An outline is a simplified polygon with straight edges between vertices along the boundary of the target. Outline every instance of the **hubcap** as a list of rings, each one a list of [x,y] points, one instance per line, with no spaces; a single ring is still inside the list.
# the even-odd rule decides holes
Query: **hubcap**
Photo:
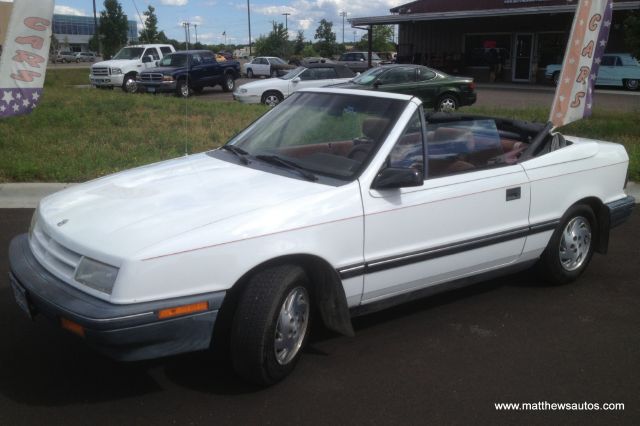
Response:
[[[297,287],[292,289],[285,299],[281,307],[278,317],[275,334],[275,342],[274,349],[277,362],[281,365],[285,365],[291,361],[296,355],[301,347],[305,336],[308,323],[310,310],[308,292],[304,287]]]
[[[454,100],[450,98],[446,98],[441,101],[440,106],[440,111],[446,112],[450,112],[455,111],[455,109],[456,105]]]
[[[233,78],[229,77],[227,77],[227,87],[230,91],[231,90],[234,88],[234,82]]]
[[[637,89],[639,85],[639,81],[634,79],[635,80],[628,80],[627,83],[627,88],[631,90],[635,90]]]
[[[590,223],[584,218],[579,216],[571,219],[564,229],[560,239],[559,250],[559,256],[561,264],[566,271],[574,271],[580,268],[584,263],[589,252],[592,237]]]
[[[137,84],[135,79],[129,78],[128,78],[125,84],[126,91],[130,93],[133,93],[137,91]]]
[[[276,95],[268,95],[265,99],[265,104],[272,107],[276,106],[280,101]]]
[[[187,84],[185,83],[186,84],[182,84],[180,88],[181,94],[184,97],[188,97],[189,95],[189,88]]]

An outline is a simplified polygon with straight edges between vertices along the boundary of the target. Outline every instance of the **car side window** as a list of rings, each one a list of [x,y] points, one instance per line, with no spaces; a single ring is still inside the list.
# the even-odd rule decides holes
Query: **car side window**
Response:
[[[167,55],[171,53],[172,53],[171,48],[167,46],[162,46],[164,47],[160,47],[160,51],[161,51],[163,55]]]
[[[604,66],[614,66],[615,62],[615,57],[611,56],[603,56],[602,58],[601,65]]]
[[[393,68],[385,73],[379,78],[379,82],[383,84],[400,84],[414,82],[415,80],[415,71],[413,68],[405,67],[400,67],[396,68]]]
[[[417,80],[420,81],[428,81],[433,79],[437,75],[433,71],[427,68],[418,68],[417,71]]]
[[[299,76],[302,81],[309,81],[318,79],[316,71],[316,69],[308,68],[310,69],[307,69],[302,73]]]
[[[616,66],[623,66],[622,62],[620,58],[621,57],[615,57],[616,60],[615,65]]]
[[[147,48],[144,53],[142,57],[150,56],[154,59],[152,60],[159,60],[160,58],[160,57],[156,49],[154,48]]]
[[[202,63],[202,59],[200,55],[198,54],[193,54],[191,58],[191,61],[192,65],[199,65]]]
[[[214,56],[212,53],[206,52],[201,54],[202,62],[205,63],[210,63],[214,62]]]
[[[414,168],[424,173],[424,153],[423,132],[421,115],[416,111],[390,153],[387,162],[387,167],[410,168]]]

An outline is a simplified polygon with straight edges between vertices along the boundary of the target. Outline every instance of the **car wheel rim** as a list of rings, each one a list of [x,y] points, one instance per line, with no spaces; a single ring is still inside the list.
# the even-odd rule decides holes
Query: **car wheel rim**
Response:
[[[189,95],[189,88],[187,84],[182,84],[180,87],[180,92],[183,97],[188,97]]]
[[[309,320],[309,316],[310,310],[308,292],[304,287],[296,287],[290,291],[280,308],[275,333],[274,351],[277,362],[281,365],[287,365],[297,355],[303,343]]]
[[[565,270],[570,272],[579,269],[584,263],[589,253],[592,238],[591,227],[588,220],[583,217],[578,216],[569,221],[563,231],[559,245],[559,258],[562,266]]]
[[[455,109],[456,105],[454,100],[450,98],[446,98],[441,101],[440,106],[440,111],[446,112],[450,112],[455,111]]]
[[[273,107],[277,105],[280,101],[278,97],[275,95],[270,95],[265,98],[265,104],[271,107]]]
[[[226,85],[229,90],[232,90],[234,87],[234,81],[231,77],[227,77],[227,81]]]
[[[132,93],[136,91],[137,89],[137,84],[135,80],[130,78],[126,80],[125,87],[125,88],[127,92]]]
[[[631,90],[635,90],[637,89],[639,85],[639,81],[634,79],[635,80],[627,80],[627,88]]]

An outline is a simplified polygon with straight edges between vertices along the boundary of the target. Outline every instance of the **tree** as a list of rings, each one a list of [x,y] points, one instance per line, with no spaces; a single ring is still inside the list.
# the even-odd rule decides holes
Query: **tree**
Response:
[[[635,13],[630,15],[625,19],[624,24],[624,29],[625,43],[631,54],[636,58],[640,58],[640,13]]]
[[[288,33],[283,24],[273,22],[272,30],[267,37],[261,36],[255,41],[255,50],[257,55],[264,56],[275,56],[286,57],[288,56],[289,48]]]
[[[315,50],[312,44],[308,43],[309,44],[306,44],[302,51],[302,56],[305,57],[315,57],[319,56],[318,52]]]
[[[105,0],[104,3],[105,10],[101,11],[100,16],[99,35],[102,42],[103,52],[103,56],[107,59],[111,58],[122,46],[126,45],[127,41],[128,25],[127,18],[123,11],[120,3],[116,0]]]
[[[332,29],[333,23],[326,20],[327,19],[322,19],[316,31],[314,38],[318,40],[315,46],[315,48],[321,56],[331,58],[337,51],[336,35]]]
[[[300,55],[305,47],[305,44],[304,31],[300,30],[297,33],[297,35],[293,45],[293,51],[295,55]]]
[[[372,52],[384,52],[395,51],[395,46],[393,43],[393,27],[390,25],[374,25],[372,32]],[[356,45],[359,50],[368,50],[368,32],[363,35],[362,38]]]
[[[140,32],[139,36],[140,40],[144,41],[148,43],[154,43],[159,41],[159,35],[157,26],[158,20],[153,6],[149,5],[147,10],[143,13],[146,18],[144,24],[144,28]]]

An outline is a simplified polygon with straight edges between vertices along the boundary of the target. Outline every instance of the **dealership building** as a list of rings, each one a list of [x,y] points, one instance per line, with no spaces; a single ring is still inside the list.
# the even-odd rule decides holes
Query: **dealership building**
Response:
[[[54,14],[52,26],[52,30],[61,48],[70,50],[76,52],[89,51],[89,41],[95,33],[95,24],[93,16],[81,16]],[[4,2],[0,1],[0,46],[4,43],[8,23],[10,16],[12,3]],[[128,20],[128,37],[129,43],[138,42],[137,22],[133,20]]]
[[[477,81],[498,81],[532,83],[540,80],[547,64],[561,63],[578,1],[574,0],[419,0],[390,9],[390,15],[354,18],[350,20],[352,27],[367,28],[376,25],[397,25],[399,29],[398,44],[398,62],[423,64],[454,74],[472,75]],[[613,15],[607,52],[625,52],[623,28],[624,19],[633,11],[640,9],[640,0],[613,0]]]

